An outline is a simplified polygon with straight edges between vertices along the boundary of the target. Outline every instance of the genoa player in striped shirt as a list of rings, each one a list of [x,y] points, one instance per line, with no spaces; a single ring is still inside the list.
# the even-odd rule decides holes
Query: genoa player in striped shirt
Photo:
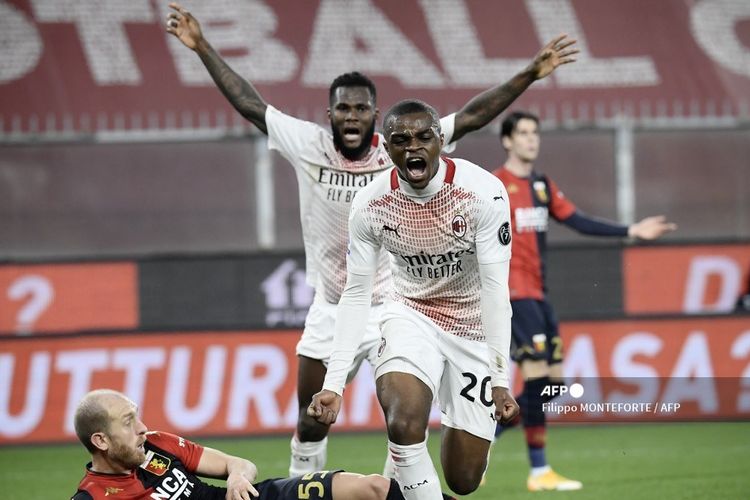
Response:
[[[562,384],[562,343],[553,309],[546,297],[545,270],[546,235],[550,217],[580,233],[597,236],[630,237],[650,241],[676,229],[676,224],[667,222],[663,216],[648,217],[636,223],[627,226],[588,216],[580,211],[558,188],[552,180],[533,169],[540,148],[539,119],[529,112],[518,111],[509,115],[503,122],[501,130],[501,141],[508,154],[507,162],[493,173],[504,182],[510,199],[513,246],[509,282],[512,311],[512,357],[519,365],[524,381],[524,388],[517,400],[520,406],[531,466],[527,486],[530,491],[580,489],[583,484],[556,474],[545,461],[546,424],[542,406],[545,401],[541,391],[549,384]],[[498,434],[503,430],[499,425]]]

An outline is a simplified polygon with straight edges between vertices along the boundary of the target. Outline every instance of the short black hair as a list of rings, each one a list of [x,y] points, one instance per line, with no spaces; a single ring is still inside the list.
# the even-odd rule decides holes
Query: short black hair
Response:
[[[519,121],[523,119],[528,119],[533,121],[539,126],[539,117],[527,111],[514,111],[505,118],[502,123],[500,135],[500,138],[506,137],[510,137],[515,129]]]
[[[383,128],[386,138],[388,137],[388,132],[391,122],[402,115],[422,112],[427,113],[431,116],[434,126],[436,123],[439,133],[440,129],[440,118],[438,113],[434,107],[418,99],[406,99],[397,103],[388,110],[383,120]]]
[[[333,103],[334,96],[337,88],[342,87],[366,87],[369,91],[375,104],[377,100],[377,96],[375,84],[366,76],[359,72],[355,71],[342,74],[335,78],[331,84],[329,90],[329,102]]]

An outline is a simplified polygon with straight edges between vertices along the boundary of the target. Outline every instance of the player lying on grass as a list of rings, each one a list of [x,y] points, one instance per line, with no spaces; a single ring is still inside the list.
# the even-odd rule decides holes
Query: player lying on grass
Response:
[[[92,458],[72,500],[96,500],[114,498],[133,500],[144,499],[235,500],[257,498],[264,500],[391,500],[404,499],[396,482],[379,475],[364,475],[339,471],[322,471],[292,478],[272,479],[256,482],[257,468],[251,461],[202,446],[172,434],[161,432],[149,432],[139,417],[137,405],[123,394],[113,390],[101,389],[88,393],[77,406],[74,419],[76,433]],[[211,486],[197,476],[226,479],[226,487]]]

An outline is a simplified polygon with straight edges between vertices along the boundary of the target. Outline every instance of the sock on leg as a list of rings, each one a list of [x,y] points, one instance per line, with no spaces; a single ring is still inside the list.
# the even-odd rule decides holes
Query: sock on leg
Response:
[[[543,403],[548,400],[542,393],[545,387],[551,383],[548,377],[526,380],[524,390],[526,407],[524,410],[524,423],[529,459],[533,475],[544,473],[549,469],[546,459],[545,449],[546,443],[546,419],[542,407]]]
[[[396,480],[392,478],[390,484],[388,492],[385,500],[404,500],[403,495],[400,490],[400,486]],[[450,496],[443,493],[442,496],[443,500],[458,500],[454,497]]]
[[[291,477],[298,476],[325,469],[327,455],[327,437],[320,441],[300,442],[296,433],[291,440],[291,457],[289,471]]]
[[[400,445],[389,441],[389,450],[396,468],[396,477],[401,487],[401,492],[406,500],[438,500],[443,498],[438,476],[427,449],[427,440],[411,445]]]
[[[395,464],[389,451],[387,451],[385,463],[384,465],[383,476],[390,479],[396,479],[396,473]]]

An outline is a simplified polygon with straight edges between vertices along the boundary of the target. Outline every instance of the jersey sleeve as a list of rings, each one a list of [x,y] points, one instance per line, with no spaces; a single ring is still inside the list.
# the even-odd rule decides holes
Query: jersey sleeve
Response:
[[[202,446],[186,439],[166,432],[148,432],[147,439],[152,445],[161,449],[179,458],[190,472],[195,472],[197,468],[204,449]]]
[[[300,154],[320,132],[321,128],[316,124],[293,117],[282,112],[268,104],[266,111],[265,117],[268,134],[268,149],[279,151],[291,164],[295,165],[295,160]]]
[[[547,183],[550,193],[549,211],[553,218],[559,221],[566,219],[576,212],[577,208],[563,193],[553,181],[548,178]]]
[[[481,264],[490,264],[508,261],[511,257],[511,229],[509,199],[505,186],[498,178],[492,177],[493,182],[483,195],[484,199],[480,205],[480,213],[477,220],[478,226],[476,232],[477,261]]]
[[[366,212],[358,205],[356,196],[349,217],[349,242],[347,252],[347,272],[355,274],[364,275],[375,273],[379,260],[380,242],[373,233]]]
[[[323,389],[342,395],[348,373],[352,365],[356,352],[362,341],[367,325],[372,294],[372,285],[377,268],[380,242],[372,233],[367,216],[356,196],[349,216],[349,240],[347,260],[347,278],[346,285],[338,304],[333,344],[324,382]]]
[[[455,129],[455,118],[456,114],[453,113],[440,119],[441,131],[444,137],[444,145],[442,151],[445,154],[451,154],[456,148],[456,143],[452,141]]]

